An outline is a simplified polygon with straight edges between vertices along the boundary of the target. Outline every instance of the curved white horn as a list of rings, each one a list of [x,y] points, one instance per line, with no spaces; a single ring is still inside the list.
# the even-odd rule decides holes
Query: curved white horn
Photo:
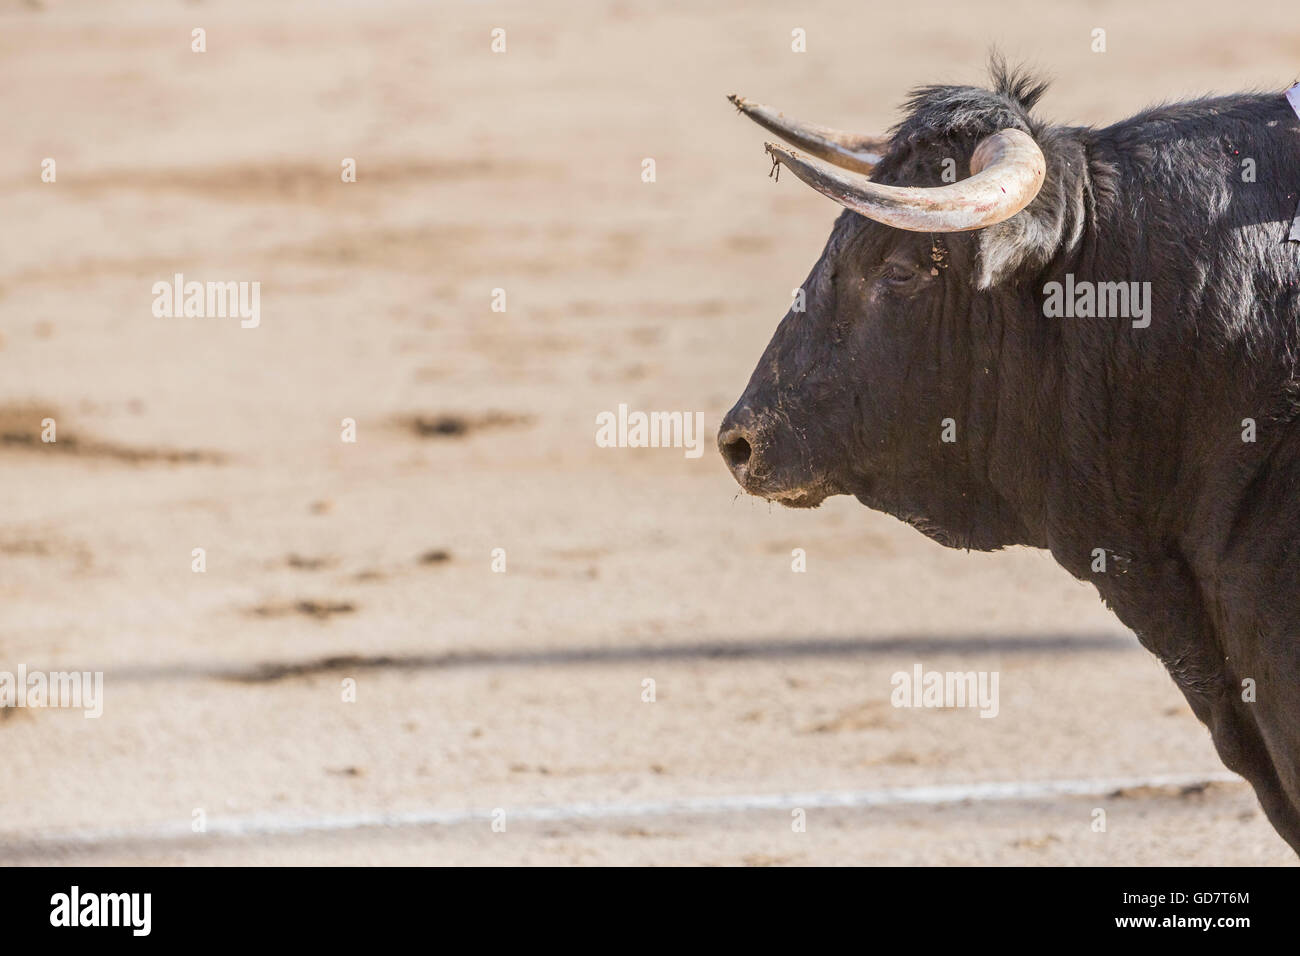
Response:
[[[774,109],[733,94],[727,97],[740,111],[760,125],[794,145],[837,166],[867,174],[879,163],[889,143],[886,139],[847,132],[787,118]]]
[[[963,181],[940,187],[901,187],[876,183],[859,174],[846,172],[815,159],[802,157],[778,144],[765,145],[774,162],[788,167],[798,178],[840,204],[871,219],[902,229],[921,232],[959,232],[982,228],[1009,219],[1032,201],[1043,184],[1046,167],[1044,156],[1031,135],[1009,127],[980,140],[970,160],[971,176]]]

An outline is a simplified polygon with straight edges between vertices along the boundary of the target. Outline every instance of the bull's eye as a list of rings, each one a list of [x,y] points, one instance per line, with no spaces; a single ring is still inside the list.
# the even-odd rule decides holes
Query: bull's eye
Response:
[[[877,280],[881,288],[885,291],[897,294],[907,294],[919,288],[925,276],[918,270],[902,265],[887,262],[877,275]]]

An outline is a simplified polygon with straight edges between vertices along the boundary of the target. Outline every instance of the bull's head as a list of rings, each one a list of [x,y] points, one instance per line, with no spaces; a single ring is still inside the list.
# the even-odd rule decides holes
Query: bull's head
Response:
[[[1060,198],[1059,186],[1043,189],[1050,170],[1027,112],[1042,88],[1002,74],[999,90],[936,86],[914,93],[911,114],[888,140],[859,136],[795,121],[737,96],[730,99],[740,110],[808,155],[768,143],[775,170],[778,164],[847,209],[837,220],[825,249],[778,328],[738,402],[725,417],[717,437],[721,454],[744,491],[794,507],[814,507],[833,494],[854,494],[866,505],[895,514],[946,544],[980,549],[1027,542],[1036,537],[991,478],[993,445],[1015,441],[1005,382],[996,367],[1006,315],[1033,313],[1036,307],[1026,274],[1054,256],[1065,232],[1077,229],[1077,217]]]

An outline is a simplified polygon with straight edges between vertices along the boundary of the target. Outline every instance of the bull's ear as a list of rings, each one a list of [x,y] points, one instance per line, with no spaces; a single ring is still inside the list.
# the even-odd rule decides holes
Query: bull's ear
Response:
[[[1040,270],[1065,247],[1073,247],[1081,236],[1083,221],[1083,202],[1082,187],[1069,181],[1068,168],[1055,161],[1051,150],[1040,143],[1047,160],[1047,174],[1041,190],[1028,206],[1010,219],[979,230],[975,277],[977,288],[985,290],[1009,281],[1019,274]]]

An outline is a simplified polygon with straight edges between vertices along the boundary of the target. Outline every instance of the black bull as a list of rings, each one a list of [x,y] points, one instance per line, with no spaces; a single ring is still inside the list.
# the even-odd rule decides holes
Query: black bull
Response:
[[[1030,116],[1043,86],[996,69],[992,88],[930,87],[914,92],[871,180],[895,185],[940,186],[953,157],[964,165],[979,139],[1007,126],[1029,132],[1047,160],[1045,183],[1029,207],[1001,224],[962,233],[904,232],[845,210],[802,288],[804,301],[787,312],[718,436],[720,452],[746,492],[806,508],[838,493],[894,515],[948,546],[988,551],[1017,544],[1047,549],[1072,574],[1095,585],[1105,602],[1164,664],[1211,735],[1224,764],[1250,781],[1272,825],[1300,853],[1300,339],[1300,245],[1286,240],[1300,197],[1300,121],[1283,94],[1239,95],[1161,106],[1104,129],[1054,126]],[[1052,307],[1056,290],[1122,282],[1148,312],[1117,316]]]

